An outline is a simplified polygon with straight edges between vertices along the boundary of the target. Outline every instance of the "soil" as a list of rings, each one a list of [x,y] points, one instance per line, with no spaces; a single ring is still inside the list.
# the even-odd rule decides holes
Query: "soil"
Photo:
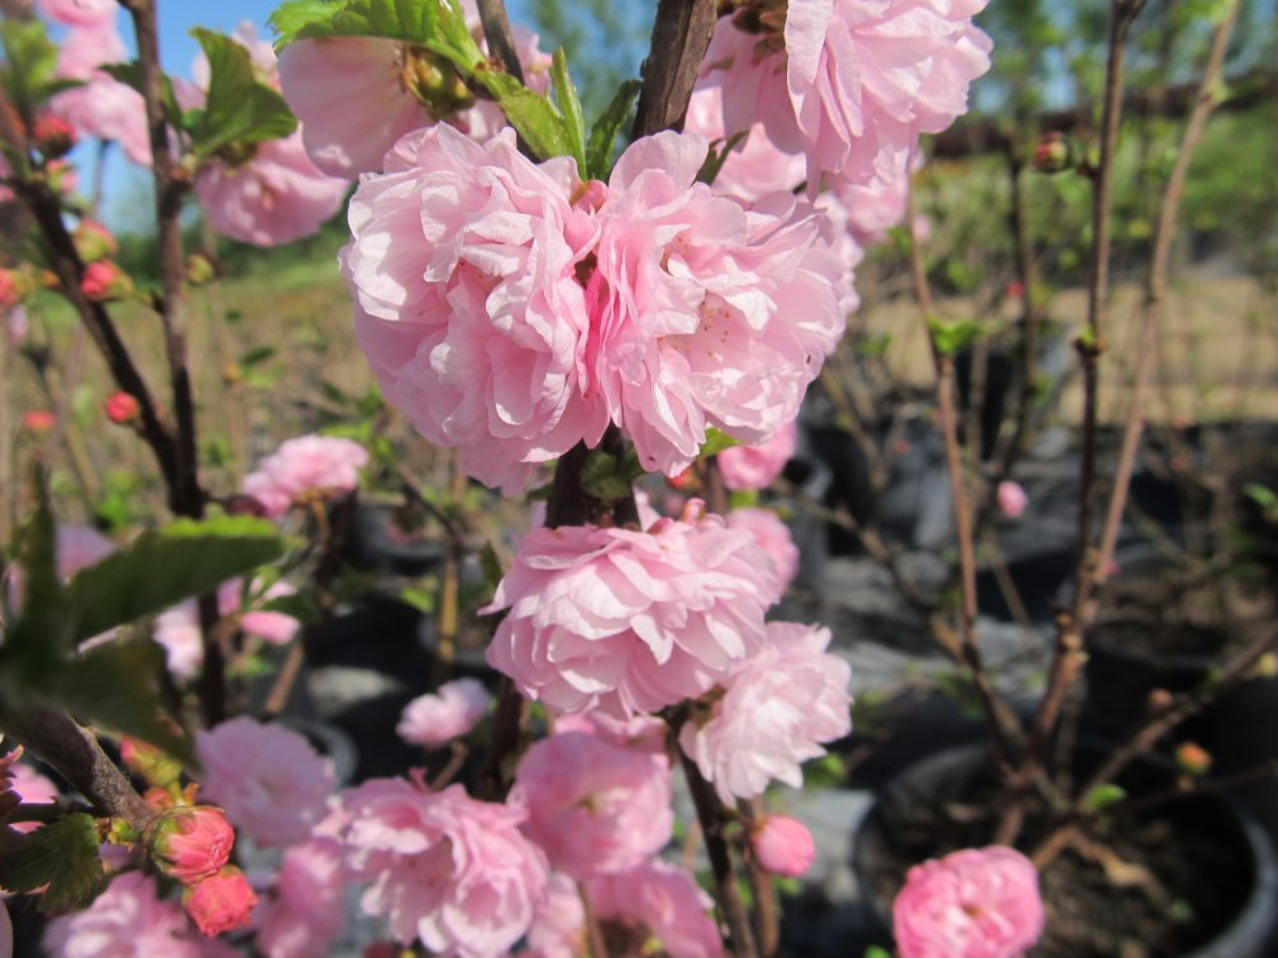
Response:
[[[1141,817],[1118,814],[1088,837],[1087,855],[1071,847],[1043,869],[1039,878],[1048,916],[1044,937],[1026,958],[1180,958],[1218,936],[1241,911],[1252,883],[1252,862],[1244,842],[1210,799],[1172,801]],[[858,864],[879,902],[892,902],[912,864],[962,848],[988,846],[996,824],[989,810],[998,807],[998,793],[987,765],[979,771],[961,772],[940,788],[912,794],[913,802],[888,801],[881,805],[871,826],[881,840],[863,841]],[[1046,837],[1046,819],[1029,817],[1017,845],[1027,854]],[[1110,875],[1098,860],[1109,860]]]

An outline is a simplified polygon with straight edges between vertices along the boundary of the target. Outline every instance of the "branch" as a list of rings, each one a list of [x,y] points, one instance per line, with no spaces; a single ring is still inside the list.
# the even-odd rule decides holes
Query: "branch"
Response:
[[[123,819],[141,833],[155,815],[123,773],[107,756],[91,731],[75,722],[65,711],[44,706],[19,711],[8,705],[0,705],[0,728],[55,769],[101,813]]]
[[[643,66],[643,85],[633,129],[635,139],[669,129],[681,129],[692,92],[717,19],[716,0],[660,0],[654,24],[649,55]]]
[[[500,60],[508,73],[523,83],[524,76],[517,52],[512,29],[503,0],[476,0],[484,35],[487,41],[490,55]]]

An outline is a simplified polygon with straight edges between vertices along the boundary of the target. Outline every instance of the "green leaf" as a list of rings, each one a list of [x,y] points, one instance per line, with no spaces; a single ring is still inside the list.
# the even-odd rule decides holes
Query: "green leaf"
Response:
[[[739,441],[713,427],[709,427],[706,431],[706,442],[702,445],[699,458],[704,459],[714,456],[728,449],[740,445]]]
[[[16,848],[0,858],[0,887],[17,894],[32,893],[47,885],[47,889],[41,897],[40,909],[47,912],[66,911],[87,900],[103,879],[103,868],[98,852],[100,842],[95,820],[87,814],[77,813],[47,825],[20,838]]]
[[[866,947],[863,958],[892,958],[891,953],[880,946],[875,945]]]
[[[47,481],[43,471],[37,468],[32,471],[31,487],[37,510],[23,531],[18,550],[18,561],[25,579],[22,614],[4,632],[3,657],[24,675],[37,675],[55,664],[61,656],[71,648],[63,589],[57,573],[56,558],[56,528],[50,505]]]
[[[1127,793],[1123,788],[1115,784],[1110,783],[1097,786],[1090,791],[1083,800],[1082,806],[1085,812],[1096,814],[1126,798]]]
[[[978,340],[984,332],[982,324],[972,319],[949,321],[941,320],[935,317],[928,317],[928,326],[938,353],[945,356],[953,356]]]
[[[614,502],[622,499],[631,494],[633,480],[637,475],[634,470],[634,464],[619,461],[616,457],[600,450],[595,450],[589,454],[583,466],[581,476],[581,487],[588,495],[605,502]]]
[[[747,132],[739,132],[731,137],[719,147],[712,144],[697,176],[696,181],[712,185],[734,148],[746,137]]]
[[[6,18],[0,21],[0,39],[4,52],[3,68],[0,72],[0,82],[23,118],[32,121],[48,96],[47,85],[53,81],[58,48],[49,40],[44,24],[38,19],[19,20]]]
[[[285,546],[270,522],[242,515],[198,522],[182,519],[158,533],[144,533],[136,542],[77,574],[67,588],[66,600],[74,622],[74,640],[80,641],[164,610],[188,598],[211,592],[226,580],[243,575],[281,556]]]
[[[162,96],[165,115],[169,124],[178,129],[187,129],[183,111],[177,100],[171,78],[165,73],[162,77]],[[114,64],[106,64],[98,67],[115,79],[131,87],[139,92],[143,92],[140,63],[136,61],[126,63]]]
[[[399,599],[426,615],[432,615],[436,609],[436,596],[433,590],[416,586],[406,586],[399,591]]]
[[[559,156],[572,155],[572,146],[564,118],[546,97],[525,88],[509,75],[490,72],[479,76],[480,81],[493,94],[508,120],[540,160],[544,160]]]
[[[277,49],[299,39],[317,39],[340,36],[373,36],[427,46],[439,38],[439,8],[435,0],[349,0],[345,2],[327,3],[316,0],[292,0],[277,9],[268,22],[279,35]]]
[[[297,123],[280,93],[260,81],[255,74],[248,50],[227,36],[201,28],[190,31],[203,48],[209,62],[210,76],[209,91],[204,111],[191,131],[193,151],[197,157],[204,158],[231,144],[251,144],[287,136],[296,129]]]
[[[586,175],[593,179],[606,180],[611,172],[613,147],[620,129],[629,123],[642,86],[638,80],[630,80],[623,83],[611,102],[592,127],[586,152]]]
[[[330,0],[287,0],[269,16],[267,23],[277,36],[275,44],[277,50],[294,41],[302,31],[310,27],[321,24],[330,19],[341,10],[344,4]]]
[[[53,702],[89,721],[150,743],[188,764],[193,760],[189,742],[175,730],[161,706],[157,678],[165,666],[163,649],[148,638],[115,639],[67,661],[55,672],[46,677],[35,691],[42,699]]]
[[[556,99],[562,116],[562,123],[569,146],[569,155],[575,158],[579,171],[586,171],[586,136],[584,116],[578,92],[568,69],[567,57],[561,46],[554,54],[552,68],[552,77]]]
[[[289,616],[303,623],[310,623],[320,620],[320,611],[315,599],[308,594],[303,592],[278,596],[256,605],[253,611],[274,612]]]
[[[245,368],[250,368],[256,366],[273,358],[277,352],[276,348],[271,346],[260,346],[249,350],[240,357],[240,365]]]

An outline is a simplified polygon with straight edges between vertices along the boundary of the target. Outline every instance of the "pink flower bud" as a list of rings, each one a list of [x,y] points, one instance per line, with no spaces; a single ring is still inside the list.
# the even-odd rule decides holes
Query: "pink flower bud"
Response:
[[[997,491],[997,505],[1004,516],[1010,519],[1019,519],[1023,514],[1028,504],[1028,497],[1024,489],[1017,483],[1010,481],[1004,481],[999,484]]]
[[[33,141],[35,148],[48,160],[58,159],[69,153],[76,146],[77,136],[74,126],[58,116],[47,115],[39,118],[35,123]]]
[[[73,235],[73,239],[78,253],[83,261],[89,263],[115,256],[119,251],[119,243],[108,229],[95,221],[85,219],[80,221]]]
[[[104,404],[104,410],[107,417],[110,421],[118,425],[126,425],[137,421],[140,416],[140,404],[134,396],[124,391],[117,391],[108,397]]]
[[[753,842],[755,853],[761,866],[768,872],[787,877],[797,877],[803,874],[810,868],[816,853],[814,839],[807,827],[794,818],[782,815],[770,815],[765,817],[755,831]]]
[[[1062,172],[1070,168],[1072,150],[1068,139],[1060,131],[1052,131],[1045,134],[1036,146],[1033,157],[1033,166],[1038,172],[1050,174]]]
[[[121,299],[131,294],[133,290],[132,280],[112,260],[104,259],[89,264],[81,281],[81,291],[93,302],[108,302]]]
[[[229,865],[213,876],[186,890],[183,896],[183,905],[203,935],[211,937],[246,926],[257,902],[257,897],[244,875],[238,868]]]
[[[57,417],[53,412],[45,410],[33,410],[25,413],[22,418],[22,424],[25,431],[34,436],[43,436],[53,430],[57,423]]]
[[[0,268],[0,308],[10,308],[17,305],[22,300],[22,293],[21,286],[15,273],[11,270]]]
[[[150,843],[151,854],[158,867],[167,874],[185,884],[195,884],[218,874],[227,863],[234,843],[234,832],[221,809],[209,806],[183,806],[172,809],[161,816],[153,827]]]
[[[153,785],[165,787],[179,782],[181,777],[181,763],[161,750],[147,743],[126,736],[121,741],[120,748],[122,760],[130,770],[142,776]]]

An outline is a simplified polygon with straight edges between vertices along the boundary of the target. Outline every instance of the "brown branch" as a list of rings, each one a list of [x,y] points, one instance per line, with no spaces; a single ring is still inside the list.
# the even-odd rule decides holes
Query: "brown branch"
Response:
[[[594,908],[586,883],[580,881],[577,886],[585,920],[587,944],[591,958],[610,958],[607,941]]]
[[[77,723],[64,711],[46,706],[35,706],[29,709],[16,709],[9,705],[0,705],[0,729],[55,769],[102,814],[123,819],[141,833],[155,815],[123,773],[107,756],[91,731]]]
[[[524,77],[506,8],[503,0],[477,0],[477,5],[483,30],[488,46],[490,55],[498,59],[503,65],[508,73],[523,83]]]
[[[780,946],[780,923],[773,879],[770,873],[762,867],[754,850],[753,837],[765,814],[762,800],[754,797],[743,804],[743,823],[745,827],[741,842],[753,899],[755,922],[754,926],[757,938],[759,958],[774,958]]]
[[[712,35],[717,17],[716,0],[660,0],[655,19],[649,54],[643,66],[643,85],[633,129],[635,139],[669,129],[681,129],[695,82]]]

